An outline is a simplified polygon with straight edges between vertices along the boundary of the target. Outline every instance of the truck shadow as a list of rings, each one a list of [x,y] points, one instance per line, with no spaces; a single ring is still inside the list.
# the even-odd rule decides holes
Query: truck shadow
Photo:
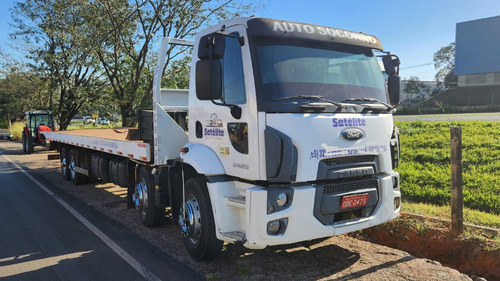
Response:
[[[226,244],[223,254],[220,258],[222,263],[233,267],[228,270],[224,270],[224,276],[219,276],[221,280],[296,280],[299,275],[301,280],[316,280],[331,276],[349,269],[354,264],[360,260],[360,254],[338,246],[333,244],[322,243],[325,239],[320,239],[290,245],[269,247],[263,250],[249,250],[238,244]]]

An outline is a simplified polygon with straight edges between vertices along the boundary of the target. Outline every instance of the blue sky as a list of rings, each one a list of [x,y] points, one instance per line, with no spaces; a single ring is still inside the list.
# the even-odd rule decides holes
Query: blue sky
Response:
[[[364,0],[263,0],[266,6],[254,14],[258,16],[267,17],[335,27],[355,31],[360,31],[375,35],[381,40],[385,50],[398,55],[402,63],[400,74],[404,79],[414,75],[423,80],[433,80],[435,72],[434,65],[419,66],[433,62],[433,54],[442,47],[455,41],[455,33],[456,23],[461,22],[500,15],[500,0]],[[0,48],[5,51],[9,38],[8,34],[12,31],[8,24],[11,20],[9,8],[13,5],[14,0],[0,0]],[[500,32],[491,36],[500,36]]]

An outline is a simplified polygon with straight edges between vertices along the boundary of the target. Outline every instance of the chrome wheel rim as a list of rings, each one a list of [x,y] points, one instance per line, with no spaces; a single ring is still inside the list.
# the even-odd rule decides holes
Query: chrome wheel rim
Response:
[[[201,236],[201,216],[199,207],[197,199],[192,195],[185,201],[185,209],[181,206],[179,218],[179,224],[181,227],[184,236],[188,238],[193,244],[197,244]]]
[[[61,161],[61,165],[63,176],[66,176],[68,172],[67,167],[67,160],[66,158],[62,158]]]
[[[135,204],[136,209],[140,210],[144,216],[146,214],[148,207],[147,185],[144,179],[140,179],[142,180],[136,184],[136,188],[134,193],[133,196],[133,200]]]
[[[69,167],[71,173],[71,177],[73,180],[76,176],[75,166],[76,166],[75,164],[74,155],[71,155],[71,159]]]

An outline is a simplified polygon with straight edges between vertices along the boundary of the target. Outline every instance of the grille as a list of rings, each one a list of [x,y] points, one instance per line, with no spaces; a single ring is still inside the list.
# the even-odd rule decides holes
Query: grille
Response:
[[[376,179],[371,179],[369,180],[358,181],[348,182],[338,183],[329,185],[325,185],[323,188],[323,193],[331,193],[346,192],[370,188],[377,188],[378,190],[378,180]]]
[[[374,162],[376,161],[376,156],[372,155],[361,155],[357,156],[352,156],[333,158],[323,160],[324,163],[329,166],[333,166],[343,164],[353,164],[357,163]]]

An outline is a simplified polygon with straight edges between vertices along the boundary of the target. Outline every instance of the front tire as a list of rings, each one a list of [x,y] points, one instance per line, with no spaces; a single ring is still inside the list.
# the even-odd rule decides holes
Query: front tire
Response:
[[[165,208],[159,208],[155,206],[155,191],[150,171],[147,167],[140,167],[134,193],[132,199],[136,207],[139,212],[140,218],[142,224],[148,227],[156,226],[162,223],[164,219],[165,215]]]
[[[183,235],[183,239],[185,246],[191,257],[199,261],[213,258],[220,254],[224,242],[216,238],[216,229],[211,205],[206,182],[202,177],[196,177],[188,180],[185,185],[185,205],[181,208],[179,216],[179,223],[182,229]]]

